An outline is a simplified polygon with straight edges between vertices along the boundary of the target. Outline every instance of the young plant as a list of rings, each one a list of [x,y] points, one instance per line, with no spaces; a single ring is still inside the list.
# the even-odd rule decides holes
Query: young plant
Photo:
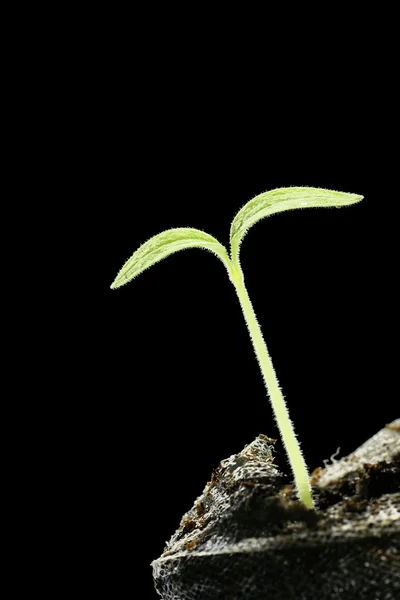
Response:
[[[275,213],[299,208],[320,207],[339,207],[353,204],[361,200],[362,196],[323,189],[306,187],[291,187],[277,189],[260,194],[244,205],[232,221],[230,232],[231,253],[212,236],[198,229],[186,228],[176,228],[167,230],[154,236],[141,245],[121,269],[110,288],[118,288],[134,278],[155,263],[180,250],[196,247],[211,251],[220,259],[226,268],[230,279],[236,291],[273,410],[293,474],[299,498],[309,510],[314,508],[308,471],[299,445],[277,377],[252,305],[245,286],[243,273],[240,266],[239,255],[240,245],[249,228],[261,219]]]

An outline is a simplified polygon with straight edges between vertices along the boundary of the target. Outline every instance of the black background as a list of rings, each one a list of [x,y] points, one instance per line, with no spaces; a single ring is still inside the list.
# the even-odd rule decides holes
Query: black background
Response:
[[[244,57],[241,36],[233,35],[215,51],[209,46],[218,36],[208,27],[192,39],[192,32],[157,43],[125,32],[120,18],[115,25],[93,26],[77,69],[70,74],[73,85],[61,90],[68,109],[62,115],[64,136],[72,145],[63,169],[66,211],[74,216],[69,241],[73,250],[76,238],[84,242],[73,280],[77,294],[65,318],[65,340],[73,335],[64,389],[74,388],[62,411],[69,426],[68,498],[80,524],[76,542],[82,557],[77,567],[111,597],[155,598],[150,566],[206,484],[219,461],[240,450],[260,433],[279,436],[235,292],[219,259],[199,249],[184,250],[158,264],[118,291],[109,287],[125,260],[149,237],[168,228],[186,226],[204,230],[228,246],[230,222],[245,202],[265,190],[289,186],[322,187],[364,195],[362,203],[341,209],[313,209],[277,214],[253,226],[241,246],[241,262],[247,286],[309,468],[313,470],[340,448],[340,456],[346,455],[396,416],[397,316],[397,165],[393,148],[393,89],[391,74],[374,62],[354,44],[352,35],[342,29],[339,57],[337,37],[312,39],[300,52],[282,53],[276,46],[248,48]],[[286,457],[278,440],[276,462],[289,474]],[[323,59],[316,62],[316,48],[322,45]],[[71,61],[67,53],[62,68]]]

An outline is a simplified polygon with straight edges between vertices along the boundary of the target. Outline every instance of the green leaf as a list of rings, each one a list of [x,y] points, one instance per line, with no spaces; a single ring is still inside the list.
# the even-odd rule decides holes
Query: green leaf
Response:
[[[363,196],[318,188],[306,187],[289,187],[272,190],[259,195],[248,202],[237,214],[233,220],[230,232],[231,252],[232,259],[235,263],[238,257],[239,247],[241,242],[248,229],[257,222],[266,217],[275,213],[299,208],[320,207],[339,207],[352,204],[362,200]]]
[[[110,288],[117,288],[127,283],[148,268],[170,255],[186,248],[192,248],[197,247],[209,250],[215,254],[224,262],[225,265],[229,270],[230,264],[226,248],[222,245],[212,236],[200,230],[189,228],[177,228],[167,230],[154,236],[139,247],[123,266]]]

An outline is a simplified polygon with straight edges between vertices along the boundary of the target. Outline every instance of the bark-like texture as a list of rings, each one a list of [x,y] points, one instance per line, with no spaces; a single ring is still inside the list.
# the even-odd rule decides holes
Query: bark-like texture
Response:
[[[184,515],[179,528],[168,543],[161,557],[152,563],[155,585],[163,600],[305,600],[335,600],[397,600],[400,596],[400,418],[385,427],[349,456],[313,473],[312,482],[317,511],[309,511],[296,501],[293,488],[284,485],[282,476],[273,463],[273,441],[262,435],[240,453],[222,461],[191,510]]]

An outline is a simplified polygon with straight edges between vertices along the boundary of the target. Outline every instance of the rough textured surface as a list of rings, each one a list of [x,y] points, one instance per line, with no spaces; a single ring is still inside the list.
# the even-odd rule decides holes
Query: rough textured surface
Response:
[[[312,483],[318,511],[309,511],[296,501],[293,487],[283,485],[283,478],[273,463],[273,440],[261,435],[240,453],[222,461],[191,510],[184,515],[179,528],[168,543],[161,557],[152,563],[156,589],[164,600],[283,600],[295,598],[299,600],[331,600],[340,598],[350,600],[399,600],[400,593],[400,418],[370,439],[351,455],[313,473]]]

